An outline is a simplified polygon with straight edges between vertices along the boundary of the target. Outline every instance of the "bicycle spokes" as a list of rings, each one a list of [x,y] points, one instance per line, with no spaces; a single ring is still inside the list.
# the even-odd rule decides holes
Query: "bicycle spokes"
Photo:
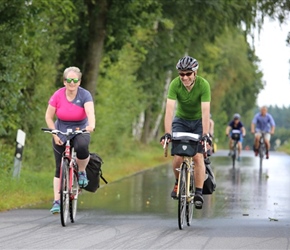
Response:
[[[67,221],[68,217],[69,209],[69,171],[68,162],[69,161],[65,160],[62,165],[61,168],[61,178],[60,197],[60,214],[62,226],[66,226]]]
[[[179,177],[179,186],[178,205],[178,224],[180,229],[184,229],[183,228],[186,212],[186,198],[187,200],[186,191],[186,166],[184,163],[183,165],[181,168],[181,169]]]

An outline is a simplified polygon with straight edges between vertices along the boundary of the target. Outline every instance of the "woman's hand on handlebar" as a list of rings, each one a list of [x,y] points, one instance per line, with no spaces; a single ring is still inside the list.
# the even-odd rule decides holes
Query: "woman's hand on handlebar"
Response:
[[[56,145],[62,146],[63,144],[62,140],[55,134],[53,134],[53,139]]]
[[[91,126],[86,126],[85,130],[87,130],[85,131],[92,133],[90,132],[94,132],[95,128]]]

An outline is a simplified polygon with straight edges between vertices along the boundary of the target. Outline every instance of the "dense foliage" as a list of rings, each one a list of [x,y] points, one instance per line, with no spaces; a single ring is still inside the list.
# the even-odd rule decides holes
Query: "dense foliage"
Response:
[[[251,33],[251,29],[263,25],[263,16],[270,16],[283,22],[289,16],[290,0],[269,1],[265,0],[232,1],[194,0],[146,0],[142,1],[124,0],[86,0],[80,1],[66,0],[36,1],[0,0],[0,53],[1,57],[0,68],[0,148],[0,168],[8,168],[8,161],[13,159],[14,142],[17,130],[22,128],[27,134],[27,142],[25,150],[25,164],[34,169],[41,169],[48,164],[44,159],[52,160],[49,137],[41,132],[40,128],[45,126],[44,115],[49,96],[58,88],[62,86],[62,73],[65,67],[74,65],[80,67],[83,73],[82,85],[93,93],[96,107],[97,127],[92,139],[92,150],[108,155],[115,155],[129,153],[134,149],[134,143],[149,143],[156,140],[163,128],[161,116],[163,112],[164,92],[166,82],[176,76],[175,65],[178,59],[187,53],[198,59],[200,66],[199,74],[206,78],[212,86],[212,113],[216,123],[216,135],[224,142],[224,128],[233,113],[240,112],[250,122],[258,93],[263,88],[262,75],[257,65],[258,59],[253,48],[247,43],[246,36]]]

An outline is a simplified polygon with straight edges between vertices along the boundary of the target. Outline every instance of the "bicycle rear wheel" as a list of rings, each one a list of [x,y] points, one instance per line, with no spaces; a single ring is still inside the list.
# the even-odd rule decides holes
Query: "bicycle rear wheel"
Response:
[[[62,163],[61,170],[61,174],[60,193],[60,212],[61,222],[62,226],[66,226],[68,217],[69,209],[69,164],[68,159],[64,159]]]
[[[179,229],[182,230],[184,225],[186,208],[186,165],[187,164],[183,163],[180,170],[179,179],[179,185],[178,204],[178,221]]]
[[[186,205],[186,215],[187,225],[190,226],[192,221],[193,211],[193,206],[194,204],[193,199],[195,190],[193,189],[195,188],[194,181],[194,171],[192,168],[191,171],[187,174],[189,174],[189,192],[190,198],[189,196]]]
[[[78,174],[77,171],[76,171],[71,168],[72,174],[72,193],[70,195],[70,200],[69,204],[70,212],[70,218],[72,223],[76,222],[75,221],[77,210],[77,205],[79,190],[78,180],[77,175]]]

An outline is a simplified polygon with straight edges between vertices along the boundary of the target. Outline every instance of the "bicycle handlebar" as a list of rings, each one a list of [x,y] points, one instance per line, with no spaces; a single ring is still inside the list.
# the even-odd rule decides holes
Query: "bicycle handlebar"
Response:
[[[41,128],[42,131],[53,134],[61,134],[67,136],[78,134],[89,133],[89,132],[84,129],[80,130],[76,130],[74,131],[71,129],[67,129],[67,131],[65,132],[59,131],[61,130],[46,128]]]

